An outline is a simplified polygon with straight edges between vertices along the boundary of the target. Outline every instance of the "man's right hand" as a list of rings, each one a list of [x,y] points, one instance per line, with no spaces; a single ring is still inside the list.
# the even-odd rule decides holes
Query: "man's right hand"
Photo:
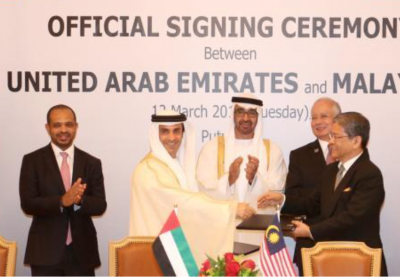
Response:
[[[229,184],[230,186],[235,183],[239,176],[240,172],[240,167],[243,161],[243,158],[241,157],[239,157],[235,159],[230,166],[229,171]]]
[[[63,207],[68,207],[74,204],[76,204],[80,202],[86,188],[86,184],[81,184],[82,180],[83,179],[79,178],[78,179],[67,192],[63,195],[61,199],[61,203]]]
[[[236,215],[238,218],[245,219],[249,218],[255,214],[256,212],[253,208],[246,203],[238,203],[236,211]]]
[[[284,199],[284,194],[280,193],[269,192],[262,195],[258,198],[258,208],[265,208],[269,206],[283,205],[282,204],[282,203]]]

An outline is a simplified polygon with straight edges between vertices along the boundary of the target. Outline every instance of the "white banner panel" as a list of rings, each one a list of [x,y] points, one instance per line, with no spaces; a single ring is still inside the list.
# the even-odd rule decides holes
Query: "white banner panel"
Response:
[[[381,232],[390,275],[400,275],[400,270],[395,253],[400,247],[397,235],[400,231],[398,215],[400,190],[397,181],[399,145],[396,141],[400,134],[397,123],[400,119],[399,105],[400,75],[399,67],[400,3],[393,1],[251,1],[165,1],[157,0],[141,1],[47,1],[1,0],[0,5],[0,127],[0,234],[18,243],[17,275],[29,275],[31,270],[22,264],[31,219],[20,210],[18,191],[19,171],[23,155],[47,144],[49,140],[44,128],[47,110],[55,104],[63,103],[75,108],[80,126],[75,145],[102,159],[104,169],[108,208],[103,216],[95,219],[103,265],[95,273],[102,275],[108,274],[108,242],[128,235],[130,176],[135,166],[148,151],[148,130],[151,114],[160,109],[174,109],[186,113],[197,129],[197,149],[214,136],[227,131],[231,97],[244,92],[254,93],[264,101],[264,134],[281,145],[287,163],[290,151],[314,139],[310,129],[310,107],[317,98],[327,96],[340,102],[344,111],[359,111],[370,119],[372,127],[370,147],[371,159],[381,168],[385,180],[386,198],[381,217]]]

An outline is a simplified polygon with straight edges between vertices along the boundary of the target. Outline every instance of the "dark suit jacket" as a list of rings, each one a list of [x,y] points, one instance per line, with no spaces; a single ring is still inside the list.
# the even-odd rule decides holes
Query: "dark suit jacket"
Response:
[[[320,215],[319,222],[311,225],[310,229],[313,237],[316,242],[323,241],[360,241],[373,248],[382,248],[382,244],[379,231],[380,227],[380,212],[384,199],[385,194],[382,174],[378,167],[370,161],[368,152],[366,149],[363,153],[349,169],[335,190],[334,185],[338,169],[338,162],[329,165],[323,173],[321,182],[314,194],[308,197],[299,197],[288,195],[282,211],[289,212],[303,213],[307,215]],[[386,265],[383,255],[382,270],[382,275],[387,275]]]
[[[289,169],[286,181],[285,192],[286,195],[292,195],[304,197],[312,193],[319,182],[323,171],[326,167],[326,164],[324,156],[318,140],[314,141],[295,150],[291,151],[289,161]]]
[[[73,241],[72,245],[81,266],[85,268],[93,268],[100,265],[96,231],[91,216],[102,215],[106,208],[106,204],[103,174],[100,160],[82,151],[75,147],[72,184],[80,177],[87,186],[79,211],[75,211],[73,206],[61,210],[60,201],[62,195],[66,193],[60,171],[51,144],[45,147],[24,156],[22,163],[20,179],[20,191],[21,207],[26,214],[34,216],[29,233],[24,263],[32,265],[45,266],[54,265],[60,261],[65,248],[68,226],[70,221]]]
[[[285,188],[285,195],[290,195],[298,197],[305,197],[313,193],[320,181],[323,170],[326,168],[326,161],[318,139],[310,143],[290,152],[289,168]],[[298,266],[300,275],[302,275],[303,268],[302,270],[301,248],[309,248],[314,246],[316,244],[311,239],[303,238],[296,239],[296,245],[293,260]],[[306,223],[309,224],[317,221],[317,217],[308,217]]]

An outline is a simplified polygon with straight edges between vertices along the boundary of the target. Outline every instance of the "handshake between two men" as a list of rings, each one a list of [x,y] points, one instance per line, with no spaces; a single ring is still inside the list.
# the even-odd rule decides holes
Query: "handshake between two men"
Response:
[[[285,195],[281,193],[269,192],[262,195],[258,198],[257,204],[259,209],[270,207],[282,206],[285,199]],[[291,234],[294,238],[303,237],[312,238],[309,226],[303,222],[297,221],[292,221],[292,223],[295,227],[295,230]],[[245,219],[249,218],[257,212],[253,208],[246,203],[239,203],[237,209],[237,217],[242,218],[240,219]]]

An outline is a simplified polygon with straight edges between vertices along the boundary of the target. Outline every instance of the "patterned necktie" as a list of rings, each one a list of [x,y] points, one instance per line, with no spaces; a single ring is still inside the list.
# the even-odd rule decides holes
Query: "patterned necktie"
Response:
[[[343,163],[340,167],[336,177],[334,190],[336,190],[336,189],[343,177],[343,174],[345,170],[345,166],[344,168]]]
[[[64,152],[60,152],[60,156],[61,155],[63,159],[62,158],[61,170],[61,174],[65,189],[67,192],[71,187],[71,182],[70,169],[68,163],[67,164],[68,153]],[[68,224],[68,229],[66,241],[66,245],[67,245],[71,244],[72,240],[72,238],[70,222]]]
[[[328,153],[326,159],[326,164],[328,165],[334,162],[335,162],[335,161],[331,155],[331,152],[329,146],[328,149]]]

